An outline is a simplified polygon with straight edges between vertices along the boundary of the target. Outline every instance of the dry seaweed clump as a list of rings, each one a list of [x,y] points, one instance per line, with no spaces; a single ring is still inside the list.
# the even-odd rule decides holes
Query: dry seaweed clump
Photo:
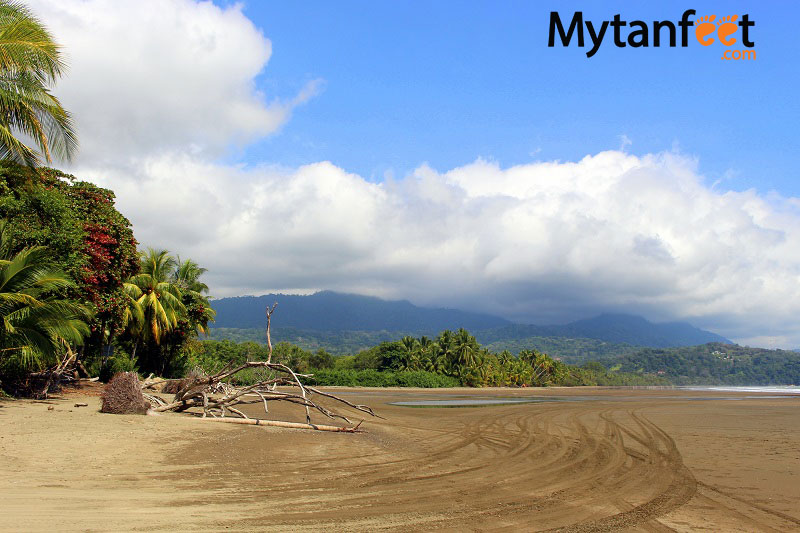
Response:
[[[145,414],[150,407],[150,403],[143,396],[140,383],[137,374],[132,372],[121,372],[114,375],[110,382],[106,385],[101,396],[102,403],[101,412],[116,414]]]

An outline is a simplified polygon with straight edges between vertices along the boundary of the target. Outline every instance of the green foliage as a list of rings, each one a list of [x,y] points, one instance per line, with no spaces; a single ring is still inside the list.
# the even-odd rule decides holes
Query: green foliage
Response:
[[[32,247],[46,247],[51,266],[65,273],[74,284],[62,294],[87,306],[94,312],[90,324],[91,332],[83,350],[83,356],[89,363],[100,354],[101,347],[121,331],[121,321],[125,308],[126,296],[123,290],[123,282],[138,269],[138,254],[129,221],[115,209],[113,193],[89,183],[77,181],[74,177],[52,169],[41,168],[35,170],[7,162],[0,162],[0,216],[8,219],[7,235],[13,252]]]
[[[349,367],[356,370],[376,369],[379,365],[378,347],[373,348],[361,351],[354,356],[352,360],[352,366]]]
[[[42,24],[32,13],[19,3],[2,0],[0,4],[0,158],[18,161],[32,167],[38,165],[42,159],[51,162],[51,151],[60,157],[70,158],[77,149],[77,142],[71,117],[49,89],[65,70],[59,47]],[[39,152],[28,146],[17,138],[20,134],[33,140],[38,147]]]
[[[149,249],[141,253],[141,270],[130,278],[124,285],[127,298],[127,305],[122,322],[125,327],[123,341],[138,358],[142,372],[155,374],[167,377],[178,377],[191,367],[193,351],[198,348],[190,343],[198,334],[206,331],[215,314],[206,295],[207,286],[198,279],[206,271],[190,260],[180,261],[174,258],[165,250]]]
[[[12,255],[0,256],[0,376],[5,380],[15,380],[26,372],[36,371],[53,364],[72,346],[80,345],[89,332],[86,322],[91,315],[83,305],[61,297],[60,293],[73,287],[73,282],[63,273],[51,267],[45,247],[24,248]],[[6,221],[0,221],[0,248],[7,254],[12,247],[8,242]]]
[[[636,353],[614,360],[621,371],[643,375],[660,375],[674,383],[683,385],[694,384],[712,385],[719,384],[737,385],[800,384],[800,355],[791,351],[743,347],[737,345],[717,343],[711,343],[697,346],[665,349],[643,349]]]
[[[542,384],[525,367],[513,366],[513,354],[546,353],[568,363],[585,365],[581,368],[562,365],[570,370],[550,378],[549,384],[568,385],[609,385],[720,384],[743,385],[800,383],[800,356],[796,352],[743,347],[729,344],[715,343],[686,347],[658,349],[611,343],[593,339],[550,337],[533,337],[509,341],[495,341],[485,346],[478,345],[477,358],[493,370],[487,375],[484,370],[469,369],[462,375],[456,373],[457,367],[453,367],[456,332],[444,332],[434,339],[416,338],[385,332],[315,332],[276,328],[274,338],[286,339],[306,350],[317,350],[322,345],[329,353],[342,355],[335,359],[335,368],[360,370],[367,369],[386,370],[419,369],[461,377],[466,384],[498,384],[516,386],[527,384]],[[239,330],[214,328],[211,335],[250,339],[263,343],[264,330]],[[348,350],[335,344],[340,341],[355,349]],[[363,348],[368,339],[374,340],[371,347]],[[474,353],[476,347],[467,343]]]
[[[333,355],[340,355],[353,354],[377,345],[383,342],[391,341],[401,337],[406,333],[397,331],[319,331],[277,326],[272,328],[273,339],[278,339],[301,347],[306,350],[316,351],[322,348]],[[264,327],[254,328],[239,328],[219,327],[215,325],[209,332],[209,338],[216,340],[231,340],[235,342],[242,342],[249,341],[261,343],[266,343]]]
[[[493,353],[482,347],[468,331],[462,329],[456,332],[445,330],[435,338],[405,336],[396,341],[384,342],[353,355],[333,356],[322,350],[313,353],[293,344],[282,342],[275,346],[273,360],[282,362],[302,373],[314,373],[309,383],[323,385],[388,387],[517,386],[584,385],[636,385],[667,384],[666,380],[656,377],[607,371],[602,364],[592,363],[583,368],[568,365],[534,349],[523,350],[516,357],[507,351]],[[203,341],[193,357],[192,363],[211,373],[230,360],[239,363],[249,360],[265,360],[267,356],[266,346],[251,342],[241,343],[226,341]],[[238,380],[249,384],[257,381],[258,375],[252,372],[245,372]]]
[[[652,323],[640,316],[621,314],[603,314],[592,318],[579,320],[568,324],[544,326],[514,324],[478,331],[478,338],[482,343],[491,344],[508,341],[538,339],[563,339],[576,340],[589,349],[599,346],[601,351],[606,350],[602,345],[667,347],[688,346],[711,342],[730,342],[720,336],[694,327],[687,323]],[[603,357],[602,353],[587,354],[583,357],[578,353],[557,353],[554,346],[539,346],[538,349],[563,357],[577,356],[582,359]],[[506,345],[501,348],[513,350],[519,347]]]
[[[108,360],[104,366],[97,365],[96,372],[103,383],[108,382],[115,374],[122,372],[138,372],[138,367],[136,358],[125,352],[118,348]]]
[[[165,251],[147,251],[140,256],[128,221],[115,209],[113,193],[52,169],[31,169],[7,162],[0,163],[0,216],[9,218],[6,234],[12,244],[11,251],[19,251],[27,247],[43,247],[53,268],[63,271],[71,282],[60,290],[61,298],[77,301],[91,310],[90,332],[81,353],[86,367],[102,368],[109,364],[101,356],[104,347],[114,343],[138,360],[142,372],[170,376],[181,375],[189,366],[189,342],[207,329],[215,315],[207,295],[207,287],[199,278],[206,271],[190,260],[179,261]]]
[[[172,281],[171,277],[177,265],[176,260],[170,256],[168,251],[149,249],[141,254],[141,271],[133,276],[125,284],[125,290],[129,298],[129,311],[125,316],[125,324],[130,331],[141,337],[144,342],[152,341],[156,345],[160,344],[163,336],[177,327],[179,315],[186,315],[186,308],[182,301],[182,294],[178,285]]]
[[[581,366],[582,368],[600,374],[606,372],[606,368],[602,363],[595,361],[590,361]]]
[[[515,353],[525,349],[534,349],[562,359],[573,364],[581,364],[590,360],[603,360],[634,353],[643,347],[622,343],[613,343],[596,339],[565,337],[530,336],[521,338],[515,338],[511,337],[492,341],[486,344],[486,348],[492,351],[508,350]],[[492,332],[496,335],[484,335],[488,338],[495,338],[498,332]],[[480,331],[477,336],[480,340],[484,336]]]
[[[327,369],[315,371],[313,376],[307,380],[308,384],[313,385],[361,387],[408,387],[431,388],[454,387],[460,386],[460,381],[452,377],[425,371],[378,371],[373,369],[361,370]]]
[[[308,359],[310,367],[316,369],[330,369],[334,368],[335,364],[335,360],[333,356],[324,350],[320,349],[312,355]]]
[[[510,337],[498,339],[499,332],[506,330],[488,330],[477,332],[475,336],[490,352],[501,352],[506,349],[514,354],[526,349],[533,349],[562,359],[570,363],[581,364],[588,360],[603,360],[637,352],[643,347],[585,338],[530,336],[520,338]],[[323,349],[334,355],[354,354],[384,342],[392,342],[410,334],[402,331],[331,331],[309,330],[279,326],[272,328],[273,338],[277,338],[311,351]],[[263,328],[234,328],[213,326],[209,333],[210,338],[217,340],[227,339],[237,342],[251,341],[262,343],[266,342]],[[495,340],[484,344],[483,337]]]

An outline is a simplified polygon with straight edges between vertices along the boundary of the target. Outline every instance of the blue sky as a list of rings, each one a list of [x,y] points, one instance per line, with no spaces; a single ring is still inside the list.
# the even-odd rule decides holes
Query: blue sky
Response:
[[[685,320],[747,345],[800,347],[800,204],[797,88],[797,4],[741,2],[683,4],[644,2],[285,2],[213,3],[197,0],[28,0],[64,47],[71,68],[55,89],[76,120],[82,147],[67,171],[113,190],[141,245],[167,248],[208,268],[206,281],[215,297],[277,292],[304,293],[325,289],[413,301],[417,305],[482,310],[524,323],[562,323],[606,312],[634,312],[656,321]],[[723,44],[700,47],[691,34],[688,48],[616,48],[610,35],[592,59],[580,47],[547,47],[550,10],[556,9],[566,22],[577,9],[597,25],[619,13],[624,20],[678,20],[687,7],[704,16],[751,15],[756,61],[722,61]]]
[[[265,161],[293,166],[325,159],[372,180],[381,181],[386,173],[401,177],[424,161],[442,171],[482,158],[496,161],[503,167],[536,160],[575,160],[602,150],[619,148],[623,134],[632,142],[626,149],[634,155],[675,149],[698,158],[701,173],[719,188],[739,190],[755,187],[761,191],[776,190],[785,195],[800,195],[800,136],[795,132],[800,114],[795,94],[798,83],[796,28],[800,7],[794,2],[649,2],[530,2],[526,1],[342,2],[245,2],[244,13],[272,40],[273,54],[257,83],[268,94],[290,97],[311,79],[324,79],[324,89],[297,112],[281,131],[231,156],[252,163]],[[578,46],[547,48],[549,12],[556,9],[566,20],[577,10],[596,23],[621,13],[623,20],[676,20],[687,7],[701,14],[749,14],[757,25],[750,31],[757,53],[757,61],[721,61],[721,43],[702,48],[695,40],[687,49],[653,48],[621,49],[606,41],[590,60]]]

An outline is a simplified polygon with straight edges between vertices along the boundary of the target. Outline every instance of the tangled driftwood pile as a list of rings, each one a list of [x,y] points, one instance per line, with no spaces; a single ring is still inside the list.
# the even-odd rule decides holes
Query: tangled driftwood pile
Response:
[[[194,408],[202,410],[202,418],[222,422],[344,432],[358,432],[362,421],[355,425],[348,417],[319,403],[319,399],[323,398],[346,408],[380,418],[370,407],[352,403],[335,395],[321,391],[316,388],[305,385],[302,380],[311,376],[297,373],[282,363],[272,362],[272,348],[270,332],[270,318],[278,304],[266,309],[268,356],[267,361],[252,361],[236,366],[232,362],[211,376],[195,371],[181,380],[147,379],[141,386],[145,399],[150,402],[153,412],[182,412]],[[305,410],[305,423],[288,422],[248,416],[241,408],[259,403],[268,417],[271,401],[283,401],[298,405]],[[264,369],[264,378],[253,384],[239,387],[231,385],[232,378],[246,369]],[[346,426],[313,424],[311,418],[312,411],[320,413],[330,420],[341,420]],[[163,392],[174,393],[173,398],[169,402],[155,393],[158,388]],[[286,386],[294,390],[285,390]],[[278,390],[279,385],[285,389]]]
[[[65,344],[65,356],[52,367],[38,372],[28,373],[24,379],[18,382],[9,384],[11,390],[18,394],[29,396],[38,399],[47,399],[50,392],[58,392],[64,384],[75,384],[88,381],[97,381],[98,378],[88,378],[88,373],[82,363],[77,359],[76,355],[69,346]]]

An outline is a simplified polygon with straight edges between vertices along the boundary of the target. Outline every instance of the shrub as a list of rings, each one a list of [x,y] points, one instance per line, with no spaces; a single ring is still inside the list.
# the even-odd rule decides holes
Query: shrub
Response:
[[[114,376],[119,373],[126,372],[137,372],[136,358],[131,356],[122,350],[118,349],[113,356],[109,358],[105,365],[100,368],[98,375],[101,382],[108,382]]]
[[[314,371],[314,376],[306,380],[310,385],[333,386],[366,387],[414,387],[427,388],[456,387],[461,384],[456,378],[424,371],[404,371],[400,372],[382,371],[371,369],[363,370],[341,369],[322,369]]]

